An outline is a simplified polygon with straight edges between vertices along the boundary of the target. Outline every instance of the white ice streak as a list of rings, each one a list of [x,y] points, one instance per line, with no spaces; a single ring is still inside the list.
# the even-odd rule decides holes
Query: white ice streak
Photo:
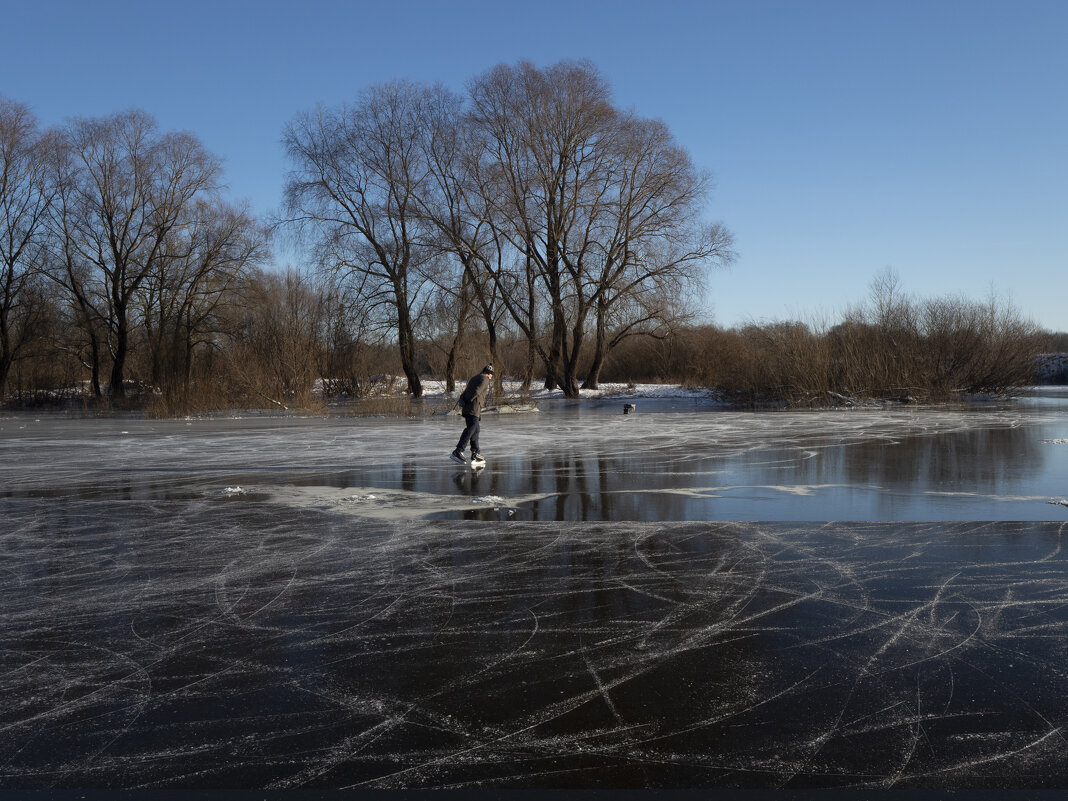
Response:
[[[996,494],[960,491],[926,490],[924,494],[930,496],[975,498],[1003,502],[1029,502],[1042,500],[1048,496],[1036,495],[1022,495]]]
[[[443,494],[413,490],[383,490],[376,488],[340,488],[324,486],[295,487],[277,487],[269,500],[292,507],[324,509],[382,520],[418,520],[435,513],[461,512],[480,506],[489,505],[495,508],[508,507],[535,502],[551,496],[551,493],[534,493],[507,501],[496,495],[476,496],[457,494]]]

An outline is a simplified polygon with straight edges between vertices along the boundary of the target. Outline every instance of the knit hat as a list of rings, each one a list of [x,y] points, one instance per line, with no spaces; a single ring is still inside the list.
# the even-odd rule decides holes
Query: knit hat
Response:
[[[481,372],[489,374],[494,374],[494,369],[492,365],[488,364],[483,368]]]

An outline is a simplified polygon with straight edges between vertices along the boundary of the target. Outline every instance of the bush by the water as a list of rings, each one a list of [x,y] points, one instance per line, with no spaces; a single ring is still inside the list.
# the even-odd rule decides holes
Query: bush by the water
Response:
[[[740,403],[784,403],[790,405],[826,405],[863,399],[941,401],[967,394],[998,394],[1036,383],[1036,356],[1056,345],[1056,338],[1021,316],[1011,304],[994,297],[981,303],[962,298],[913,299],[900,293],[892,273],[875,280],[869,302],[854,307],[835,323],[776,322],[725,329],[711,325],[684,329],[665,340],[637,342],[621,348],[604,372],[606,380],[672,381],[718,389],[727,398]]]
[[[743,401],[779,400],[792,405],[821,404],[847,398],[937,401],[965,394],[998,394],[1035,382],[1035,355],[1042,350],[1047,335],[1010,306],[995,299],[982,303],[959,298],[916,300],[898,296],[891,285],[877,289],[870,304],[853,309],[837,325],[783,323],[716,332],[711,337],[719,343],[705,348],[708,358],[695,374],[695,382],[716,387]]]

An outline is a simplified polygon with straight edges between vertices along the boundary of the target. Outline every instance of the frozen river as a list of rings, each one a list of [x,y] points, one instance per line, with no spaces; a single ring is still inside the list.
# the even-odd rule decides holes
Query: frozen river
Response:
[[[1065,520],[1064,510],[1050,505],[1068,495],[1068,392],[1048,388],[1041,396],[956,410],[914,408],[792,412],[738,412],[708,407],[689,399],[639,399],[637,414],[622,414],[623,400],[551,405],[539,413],[488,415],[483,425],[483,449],[490,463],[484,470],[470,471],[447,459],[462,426],[457,418],[262,418],[155,421],[17,417],[0,420],[0,496],[132,500],[226,499],[319,508],[373,518],[661,521],[724,520]]]
[[[1065,511],[1049,505],[1068,496],[1068,393],[1049,388],[1039,397],[951,410],[912,407],[801,412],[731,412],[684,399],[639,399],[637,413],[623,416],[621,400],[549,405],[537,414],[487,415],[481,444],[490,463],[475,473],[447,460],[463,425],[456,417],[404,418],[264,418],[193,420],[83,419],[24,417],[0,419],[0,495],[10,497],[60,497],[122,500],[221,499],[311,507],[384,519],[456,519],[562,521],[1060,520]]]
[[[1033,398],[961,408],[747,413],[705,407],[691,400],[639,400],[636,414],[622,415],[622,401],[547,405],[539,414],[487,416],[482,429],[487,468],[473,473],[447,461],[460,429],[456,418],[149,420],[7,415],[0,426],[0,788],[717,787],[985,788],[1068,787],[1068,505],[1068,392],[1049,390]]]

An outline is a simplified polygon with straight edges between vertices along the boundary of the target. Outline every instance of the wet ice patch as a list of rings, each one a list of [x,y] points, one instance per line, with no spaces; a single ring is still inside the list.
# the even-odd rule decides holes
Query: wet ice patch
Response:
[[[511,511],[525,519],[689,519],[1020,520],[1063,518],[1041,507],[1064,497],[1068,453],[1068,391],[1063,401],[986,407],[980,412],[939,407],[870,411],[768,412],[656,407],[639,399],[637,415],[620,415],[621,400],[546,405],[541,414],[503,417],[485,425],[493,458],[482,476],[447,460],[459,428],[448,420],[346,417],[167,420],[0,417],[0,497],[177,498],[205,496],[246,507],[256,502],[324,509],[344,515],[385,519],[497,518],[490,495],[506,499],[499,518]]]

